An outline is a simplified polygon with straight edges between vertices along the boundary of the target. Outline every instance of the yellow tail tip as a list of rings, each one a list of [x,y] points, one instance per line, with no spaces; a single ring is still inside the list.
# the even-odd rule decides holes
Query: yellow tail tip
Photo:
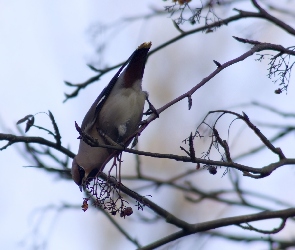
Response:
[[[149,49],[151,47],[152,43],[153,42],[145,42],[139,46],[138,47],[137,49]]]

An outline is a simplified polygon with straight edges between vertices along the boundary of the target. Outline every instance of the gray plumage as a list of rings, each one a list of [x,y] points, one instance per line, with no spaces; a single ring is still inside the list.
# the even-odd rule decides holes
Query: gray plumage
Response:
[[[98,132],[101,131],[117,143],[123,143],[127,146],[125,142],[138,128],[141,120],[147,93],[143,91],[141,86],[144,69],[147,58],[147,54],[152,43],[143,43],[134,52],[114,76],[108,85],[97,98],[88,111],[83,120],[81,127],[87,134],[96,139],[102,144],[109,144]],[[104,165],[110,160],[110,156],[113,151],[109,149],[98,147],[92,147],[87,144],[80,138],[80,143],[78,153],[74,159],[72,165],[72,178],[80,187],[90,178],[94,178],[98,172],[103,170]]]

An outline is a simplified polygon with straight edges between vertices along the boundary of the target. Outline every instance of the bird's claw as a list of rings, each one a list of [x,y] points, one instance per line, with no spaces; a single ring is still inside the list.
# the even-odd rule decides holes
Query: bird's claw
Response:
[[[159,118],[159,114],[157,110],[152,104],[149,100],[147,96],[146,99],[147,103],[148,101],[149,107],[147,111],[142,114],[147,115],[149,115],[153,113],[158,117],[156,118]]]

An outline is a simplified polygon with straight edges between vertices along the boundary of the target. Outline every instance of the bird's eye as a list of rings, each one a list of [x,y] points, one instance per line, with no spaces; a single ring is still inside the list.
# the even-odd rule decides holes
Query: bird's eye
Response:
[[[89,174],[87,177],[87,179],[89,182],[94,179],[98,172],[98,169],[96,168],[94,168]]]
[[[78,166],[78,170],[80,177],[78,185],[80,186],[82,183],[82,181],[85,175],[85,171],[79,164]]]

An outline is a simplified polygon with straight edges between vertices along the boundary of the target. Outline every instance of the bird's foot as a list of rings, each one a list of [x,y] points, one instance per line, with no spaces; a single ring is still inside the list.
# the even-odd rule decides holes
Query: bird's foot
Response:
[[[159,112],[158,114],[157,110],[152,104],[149,100],[147,96],[146,99],[147,103],[148,101],[149,107],[147,111],[143,113],[145,115],[149,115],[153,113],[157,116],[158,119],[159,117]]]

